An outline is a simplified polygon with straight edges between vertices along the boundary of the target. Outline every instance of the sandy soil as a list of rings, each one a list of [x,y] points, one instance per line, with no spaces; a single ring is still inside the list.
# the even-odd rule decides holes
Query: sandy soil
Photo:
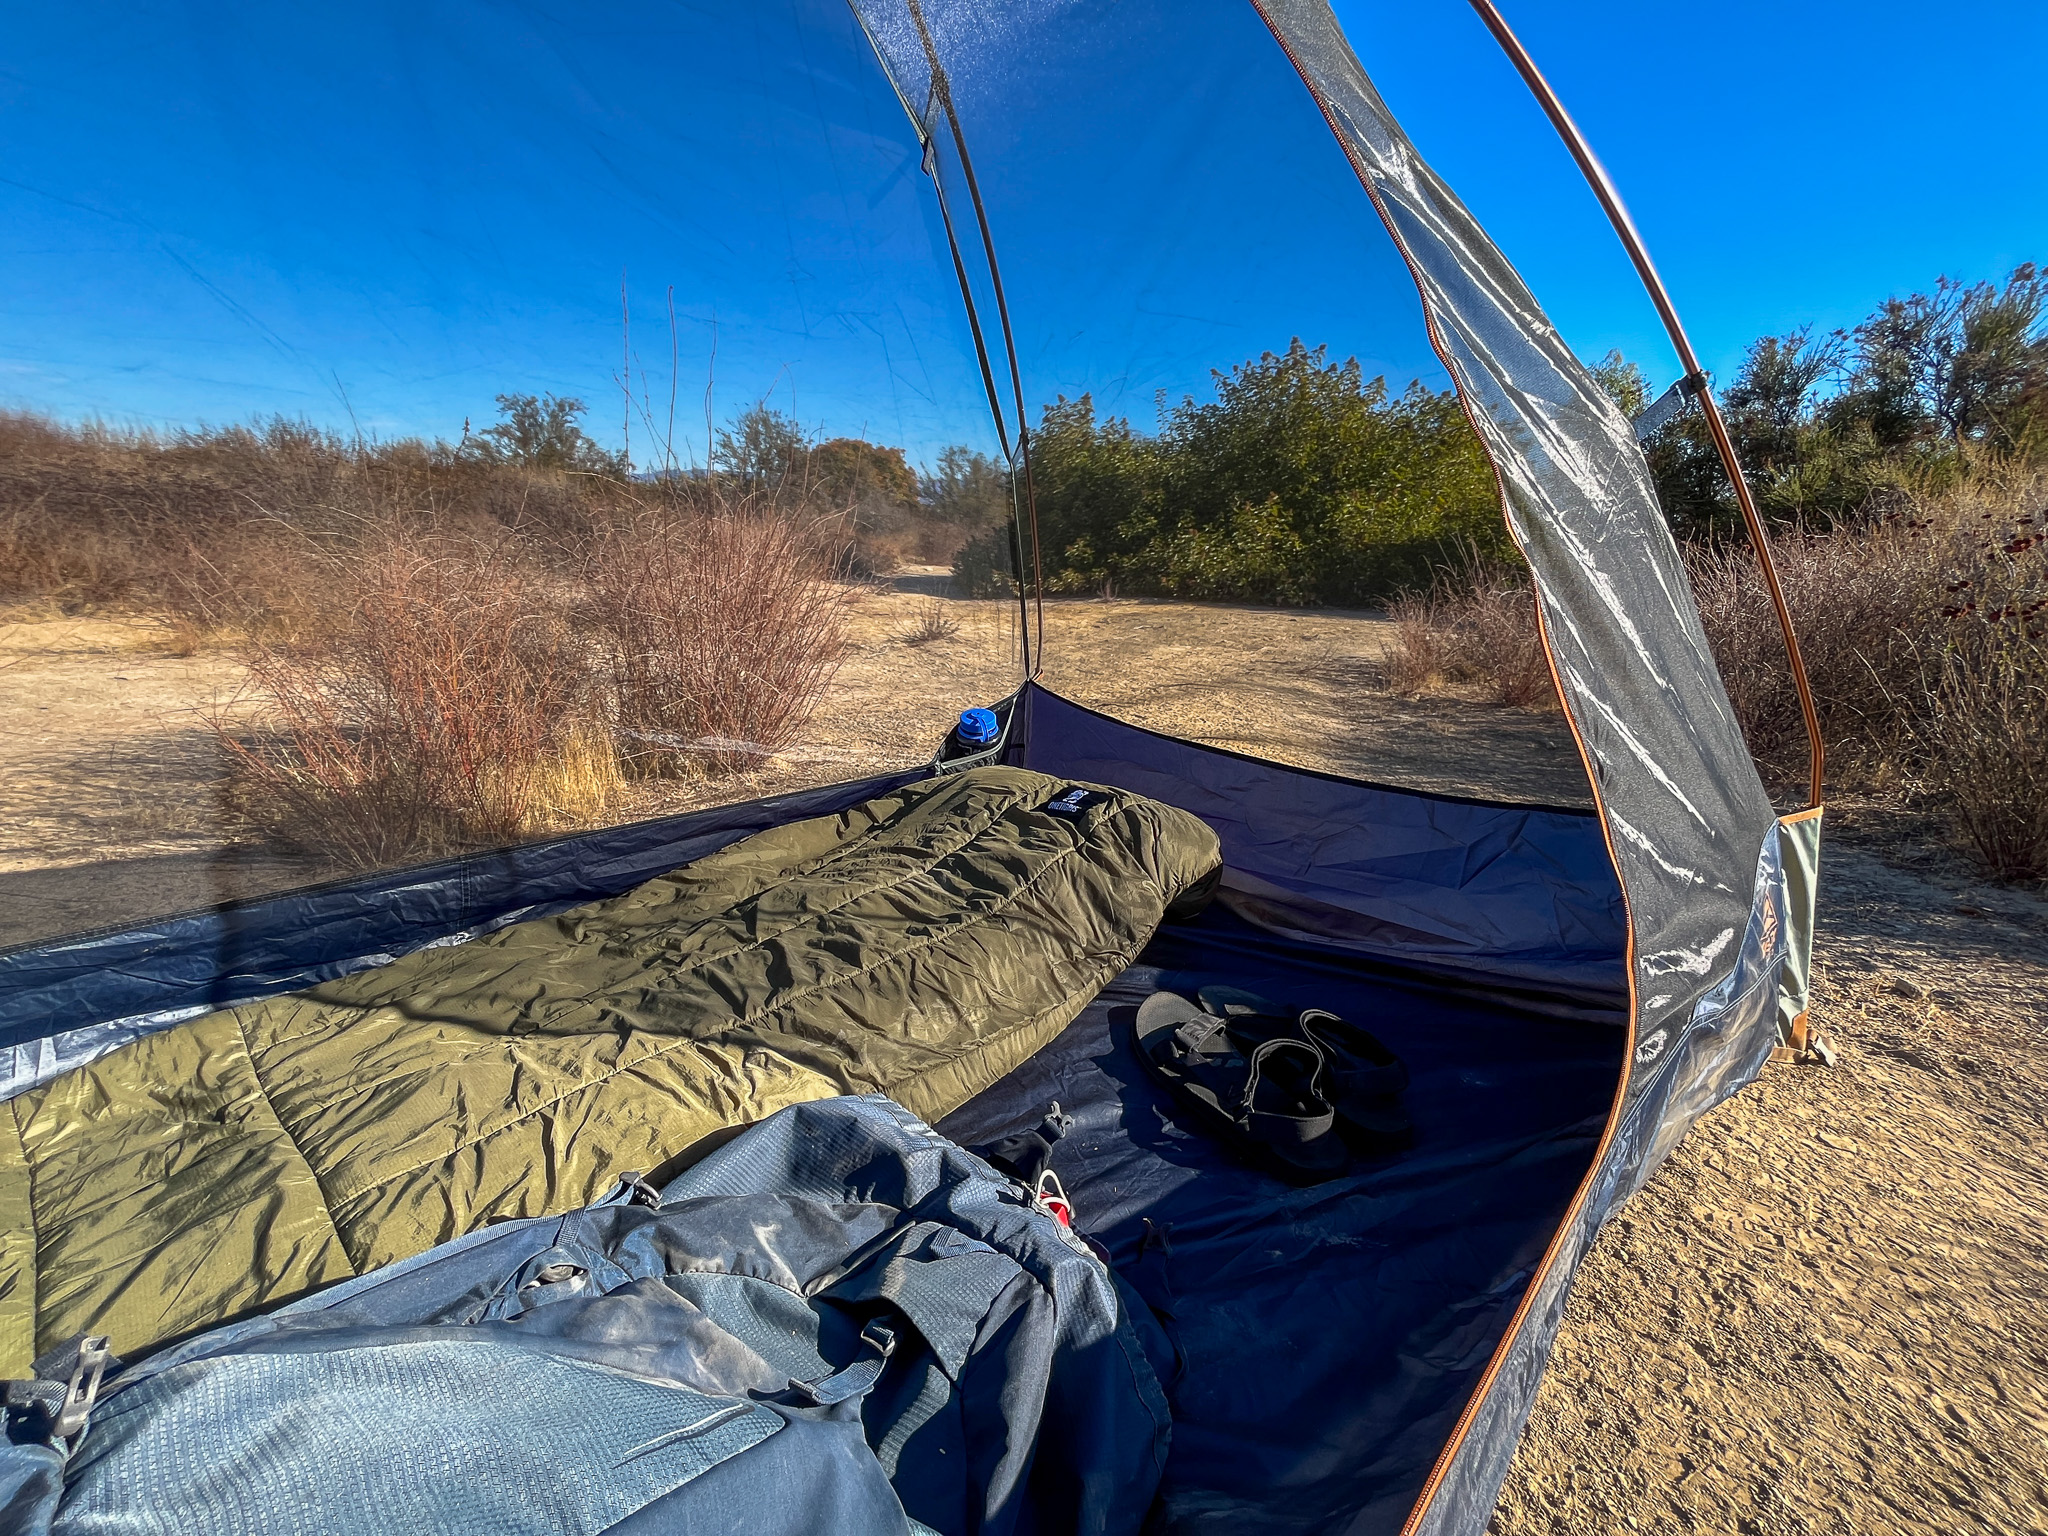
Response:
[[[1980,886],[1942,855],[1833,840],[1826,855],[1815,1013],[1842,1047],[1837,1069],[1778,1067],[1709,1116],[1600,1237],[1583,1273],[1492,1529],[1500,1536],[1648,1531],[1859,1533],[1983,1531],[2048,1533],[2048,1088],[2048,902]],[[265,848],[237,830],[221,806],[219,765],[199,713],[240,685],[225,655],[168,656],[148,626],[73,620],[0,626],[0,947],[301,883],[338,872],[318,859]],[[1407,704],[1376,686],[1385,626],[1371,616],[1090,601],[1048,606],[1048,683],[1073,698],[1172,733],[1378,781],[1555,803],[1584,803],[1583,780],[1561,718],[1451,700]],[[922,572],[860,602],[846,662],[803,743],[756,773],[706,784],[638,786],[618,820],[924,761],[958,709],[1009,692],[1017,671],[1014,608],[939,598],[939,573]],[[904,639],[936,600],[958,632],[919,645]]]
[[[1558,1345],[1492,1527],[1497,1536],[1642,1532],[1752,1532],[1775,1536],[2048,1532],[2048,984],[2048,902],[1979,885],[1954,866],[1904,870],[1863,847],[1825,851],[1814,1013],[1842,1049],[1839,1067],[1777,1067],[1706,1117],[1600,1236],[1569,1301]]]
[[[0,624],[0,948],[87,929],[116,925],[317,880],[337,872],[326,861],[264,848],[238,833],[220,801],[221,761],[201,713],[215,702],[231,700],[241,681],[240,669],[224,654],[177,657],[163,651],[164,632],[146,623],[72,619]]]

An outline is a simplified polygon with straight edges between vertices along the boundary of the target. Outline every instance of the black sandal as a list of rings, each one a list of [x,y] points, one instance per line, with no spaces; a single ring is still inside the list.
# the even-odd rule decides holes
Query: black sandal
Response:
[[[1397,1102],[1410,1083],[1406,1065],[1372,1033],[1325,1009],[1310,1008],[1293,1015],[1259,995],[1236,987],[1219,985],[1201,987],[1196,996],[1204,1012],[1221,1017],[1242,1034],[1258,1038],[1293,1036],[1314,1042],[1327,1062],[1325,1081],[1330,1100],[1363,1150],[1393,1150],[1413,1142],[1413,1122]]]
[[[1136,1054],[1149,1073],[1195,1113],[1205,1127],[1281,1176],[1303,1183],[1319,1182],[1343,1172],[1348,1150],[1336,1130],[1336,1111],[1322,1085],[1327,1069],[1322,1049],[1312,1040],[1288,1036],[1252,1039],[1241,1036],[1224,1020],[1177,993],[1154,993],[1139,1009],[1133,1029]]]

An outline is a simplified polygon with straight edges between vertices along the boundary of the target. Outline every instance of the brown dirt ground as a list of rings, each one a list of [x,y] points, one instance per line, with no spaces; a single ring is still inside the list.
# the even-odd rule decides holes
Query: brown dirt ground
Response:
[[[1841,1048],[1838,1067],[1775,1067],[1704,1119],[1599,1237],[1570,1298],[1554,1356],[1492,1526],[1495,1536],[1645,1532],[1753,1532],[1768,1536],[2048,1532],[2048,902],[1983,886],[1945,859],[1911,870],[1839,841],[1824,852],[1814,1015]]]
[[[1493,1524],[1496,1536],[1644,1531],[1817,1533],[2048,1532],[2048,1051],[2048,901],[1978,885],[1950,859],[1868,837],[1829,843],[1824,876],[1815,1015],[1841,1046],[1838,1068],[1776,1068],[1708,1116],[1594,1244]],[[171,656],[148,624],[70,619],[0,624],[0,947],[154,916],[340,873],[320,859],[263,846],[234,825],[200,711],[233,695],[241,676],[225,653]],[[1376,685],[1386,625],[1367,613],[1291,613],[1165,603],[1072,601],[1047,606],[1048,684],[1082,702],[1177,735],[1382,782],[1552,803],[1586,803],[1582,775],[1561,718],[1457,700],[1398,701]],[[926,759],[957,709],[1005,694],[1016,680],[1014,607],[944,598],[941,572],[916,571],[856,605],[845,664],[801,745],[753,773],[709,782],[636,785],[611,820],[818,784]],[[902,638],[935,602],[960,629],[921,645]]]

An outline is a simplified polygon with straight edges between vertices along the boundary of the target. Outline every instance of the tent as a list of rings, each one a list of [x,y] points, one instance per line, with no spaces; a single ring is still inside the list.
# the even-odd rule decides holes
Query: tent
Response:
[[[1323,0],[1205,0],[1197,6],[798,0],[746,18],[689,5],[573,20],[519,7],[378,8],[318,39],[251,17],[102,63],[92,83],[176,105],[171,76],[213,81],[227,156],[252,166],[211,238],[251,257],[234,296],[147,187],[165,143],[41,218],[101,220],[103,262],[137,310],[220,303],[236,321],[221,353],[252,379],[319,335],[322,295],[349,286],[376,318],[430,311],[404,345],[471,365],[458,325],[542,323],[455,292],[482,270],[552,271],[561,230],[614,216],[633,256],[695,241],[704,273],[739,284],[763,257],[747,230],[772,227],[794,297],[729,312],[720,335],[731,370],[793,333],[840,373],[810,398],[845,414],[886,395],[906,437],[939,443],[974,411],[1013,492],[1014,689],[994,704],[1001,736],[980,758],[1134,791],[1202,817],[1222,840],[1225,899],[1190,928],[1170,928],[1051,1045],[936,1127],[965,1147],[1025,1129],[1052,1099],[1079,1119],[1058,1166],[1074,1205],[1121,1271],[1163,1270],[1146,1299],[1174,1318],[1183,1366],[1160,1510],[1167,1529],[1483,1531],[1592,1236],[1704,1112],[1748,1081],[1776,1050],[1804,1047],[1820,806],[1778,814],[1743,741],[1631,424],[1549,323],[1532,293],[1398,127]],[[1533,582],[1544,644],[1592,806],[1418,787],[1262,758],[1121,718],[1113,700],[1069,696],[1047,599],[1071,551],[1049,543],[1032,412],[1059,396],[1189,388],[1255,329],[1258,347],[1326,337],[1379,372],[1456,389]],[[760,830],[861,803],[960,759],[334,882],[0,953],[0,1027],[11,1094],[173,1023],[613,894]],[[1169,1105],[1119,1051],[1116,1020],[1162,980],[1199,972],[1370,1020],[1410,1063],[1416,1146],[1332,1184],[1286,1190],[1173,1128]],[[369,100],[419,142],[354,145],[340,106]],[[115,358],[136,315],[111,310],[75,336],[79,354]],[[483,130],[537,168],[535,182],[497,188]],[[320,247],[347,225],[361,264],[322,276]],[[36,37],[46,63],[84,55],[57,19]],[[56,113],[25,163],[63,174]],[[521,253],[476,209],[516,205]],[[703,174],[691,152],[730,141],[730,175]],[[467,138],[463,112],[486,100],[517,101]],[[279,192],[289,157],[307,155],[308,195]],[[475,224],[437,227],[425,212],[446,196]],[[1218,609],[1215,654],[1227,655],[1236,621]],[[1684,395],[1711,399],[1688,352]],[[801,316],[814,283],[837,307]]]

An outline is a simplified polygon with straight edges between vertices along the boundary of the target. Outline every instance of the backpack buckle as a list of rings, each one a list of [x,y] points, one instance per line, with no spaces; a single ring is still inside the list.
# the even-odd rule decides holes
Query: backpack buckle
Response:
[[[52,1435],[69,1443],[77,1440],[86,1430],[103,1376],[112,1359],[107,1336],[87,1335],[80,1338],[64,1396],[53,1420]]]

